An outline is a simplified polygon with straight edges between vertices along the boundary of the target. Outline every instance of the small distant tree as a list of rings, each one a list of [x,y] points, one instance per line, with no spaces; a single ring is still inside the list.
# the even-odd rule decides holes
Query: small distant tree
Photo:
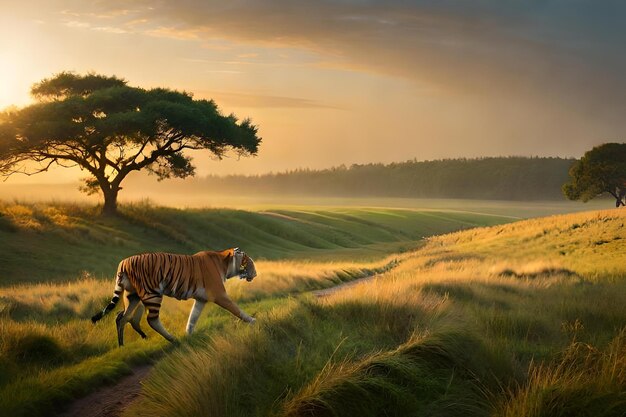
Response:
[[[593,148],[589,151],[571,167],[569,173],[571,180],[563,186],[563,191],[566,197],[571,200],[580,200],[586,202],[602,194],[607,193],[613,196],[616,200],[616,207],[626,206],[626,143],[608,143]]]
[[[117,200],[122,181],[133,171],[146,170],[156,175],[159,180],[174,177],[183,178],[194,175],[195,169],[187,150],[207,150],[215,157],[220,158],[231,149],[241,156],[256,155],[261,140],[257,135],[257,128],[247,119],[240,121],[233,115],[223,116],[213,100],[194,100],[190,94],[163,88],[145,89],[128,86],[124,79],[94,74],[80,75],[64,72],[33,85],[31,92],[37,103],[19,109],[8,110],[0,114],[0,175],[7,177],[17,173],[32,175],[46,171],[53,165],[65,167],[77,166],[88,173],[81,190],[91,194],[100,191],[104,196],[103,214],[116,214]]]

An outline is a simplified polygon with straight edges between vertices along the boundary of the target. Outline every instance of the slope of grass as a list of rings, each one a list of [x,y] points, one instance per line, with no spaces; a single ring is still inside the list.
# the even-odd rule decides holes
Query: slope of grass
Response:
[[[143,341],[129,328],[126,333],[124,349],[118,349],[113,314],[107,316],[94,327],[88,318],[108,303],[114,283],[83,277],[75,282],[64,284],[51,283],[0,289],[0,415],[45,415],[71,397],[83,394],[106,381],[112,380],[127,372],[130,364],[147,362],[173,349],[164,339],[142,324],[150,337]],[[292,261],[258,261],[258,271],[272,271],[251,283],[231,280],[227,282],[227,292],[246,311],[256,316],[286,301],[286,295],[330,286],[389,270],[397,264],[393,258],[371,263],[350,263],[344,262],[327,264],[300,263]],[[206,345],[207,341],[235,319],[222,309],[210,306],[200,320],[194,338],[184,338],[184,326],[193,301],[181,301],[165,298],[161,318],[165,326],[181,339],[183,348],[189,344]]]
[[[460,254],[468,254],[479,257],[487,257],[495,252],[511,266],[522,270],[521,272],[537,273],[541,268],[548,269],[552,266],[588,276],[614,274],[622,274],[624,270],[624,257],[626,253],[626,221],[623,211],[609,210],[527,220],[488,229],[478,229],[464,233],[458,233],[436,238],[433,242],[444,248],[454,244],[455,251]]]
[[[87,319],[108,302],[113,284],[111,279],[99,280],[93,276],[112,275],[118,260],[133,253],[157,250],[189,253],[208,247],[242,246],[256,258],[260,277],[251,284],[228,281],[228,293],[251,312],[257,314],[284,302],[284,296],[327,287],[390,269],[397,262],[383,254],[417,247],[422,236],[452,230],[507,221],[507,217],[391,209],[308,209],[253,212],[234,210],[180,210],[154,207],[144,204],[123,206],[121,218],[103,218],[96,215],[96,208],[82,205],[1,203],[0,211],[0,282],[4,285],[0,292],[0,409],[11,415],[27,414],[34,415],[43,414],[61,404],[66,398],[84,393],[105,381],[119,377],[131,363],[151,360],[170,348],[158,335],[145,342],[129,331],[125,353],[117,351],[112,314],[96,327]],[[189,302],[165,301],[162,320],[177,336],[182,336],[182,327],[191,306]],[[220,310],[210,309],[208,315],[199,323],[201,335],[185,341],[207,340],[210,331],[219,331],[230,319]],[[261,258],[284,257],[282,261],[266,261]],[[49,282],[29,285],[26,283],[42,280]]]
[[[85,271],[96,277],[112,277],[120,259],[137,253],[155,251],[194,253],[199,250],[241,247],[255,258],[271,259],[362,260],[368,261],[382,258],[387,254],[415,248],[422,237],[477,226],[503,223],[511,219],[502,216],[447,212],[433,212],[393,209],[345,209],[279,210],[254,212],[228,209],[182,210],[139,204],[123,206],[120,218],[104,218],[97,215],[97,208],[90,206],[59,204],[10,204],[0,202],[0,285],[58,280],[66,280]]]
[[[626,308],[626,272],[624,245],[612,243],[626,239],[625,210],[611,210],[524,221],[508,225],[455,233],[430,239],[425,247],[406,258],[400,266],[374,280],[318,300],[309,298],[274,307],[260,316],[259,326],[244,333],[228,326],[206,346],[193,346],[164,358],[146,382],[143,400],[127,411],[127,415],[160,415],[167,416],[218,415],[239,416],[440,415],[497,416],[506,415],[621,416],[626,406],[624,368]]]
[[[597,417],[612,416],[623,416],[626,408],[626,330],[624,328],[606,348],[599,350],[585,343],[573,343],[552,362],[530,365],[527,381],[521,386],[511,391],[496,408],[499,414],[506,417],[526,417],[555,416],[559,417],[593,415]]]
[[[384,209],[274,209],[259,213],[224,210],[184,211],[129,205],[122,220],[92,219],[87,208],[26,206],[0,218],[5,232],[66,246],[74,237],[89,261],[113,256],[115,250],[171,244],[183,249],[200,243],[209,229],[226,240],[233,229],[276,238],[268,243],[248,242],[258,253],[275,251],[293,259],[258,261],[259,277],[251,283],[228,281],[228,292],[258,321],[255,327],[244,326],[219,308],[207,308],[192,338],[182,338],[190,303],[166,299],[161,320],[182,342],[172,347],[149,328],[147,341],[127,329],[125,349],[117,349],[112,313],[94,327],[87,318],[109,301],[113,280],[97,280],[88,275],[62,275],[67,282],[9,286],[0,289],[0,415],[47,415],[62,408],[68,399],[85,393],[124,374],[132,364],[162,359],[146,382],[143,400],[127,411],[127,415],[329,416],[336,415],[539,415],[574,402],[581,415],[613,415],[624,406],[623,329],[626,318],[626,267],[623,263],[626,211],[614,210],[537,219],[432,237],[420,250],[398,256],[401,263],[393,269],[395,256],[364,262],[372,251],[414,244],[414,237],[430,234],[435,224],[444,232],[483,222],[501,222],[502,218],[471,215]],[[381,271],[379,278],[317,300],[305,292],[323,288]],[[112,250],[93,239],[99,232],[131,243]],[[25,252],[22,266],[30,271],[45,265]],[[74,236],[83,218],[90,237]],[[42,258],[52,262],[54,257],[42,247]],[[345,261],[346,252],[360,261]]]

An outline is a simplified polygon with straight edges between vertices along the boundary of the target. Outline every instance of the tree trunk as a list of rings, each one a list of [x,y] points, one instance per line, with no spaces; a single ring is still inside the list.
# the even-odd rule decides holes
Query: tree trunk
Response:
[[[615,207],[619,208],[621,206],[625,206],[626,208],[626,187],[625,189],[621,189],[618,187],[615,191],[609,190],[608,189],[608,193],[612,195],[616,200],[616,202]]]
[[[119,188],[106,188],[102,187],[103,189],[104,203],[102,211],[102,215],[113,216],[117,215],[117,200]]]

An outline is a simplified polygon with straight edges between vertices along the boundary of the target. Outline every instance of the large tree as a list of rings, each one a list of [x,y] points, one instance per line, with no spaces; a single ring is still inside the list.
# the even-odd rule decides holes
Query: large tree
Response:
[[[613,196],[616,200],[616,207],[626,206],[626,143],[608,143],[593,148],[589,151],[579,160],[574,163],[569,172],[571,181],[563,186],[563,191],[566,197],[572,200],[581,200],[586,202],[602,194],[607,193]]]
[[[0,175],[8,176],[18,173],[30,175],[46,171],[54,164],[65,167],[76,166],[89,173],[81,189],[89,193],[102,192],[104,199],[103,214],[116,214],[117,198],[123,181],[131,171],[146,170],[155,174],[159,180],[174,177],[184,178],[195,174],[189,150],[207,150],[215,157],[220,158],[231,149],[241,156],[256,155],[261,140],[257,135],[257,128],[247,119],[240,121],[233,115],[223,116],[213,100],[194,100],[190,94],[162,88],[146,89],[128,86],[124,79],[94,74],[80,75],[64,72],[33,85],[31,92],[37,103],[20,109],[8,110],[0,115]]]

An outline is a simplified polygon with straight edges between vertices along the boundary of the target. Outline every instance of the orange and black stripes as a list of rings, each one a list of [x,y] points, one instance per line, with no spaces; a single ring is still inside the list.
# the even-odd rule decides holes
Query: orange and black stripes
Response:
[[[105,315],[115,308],[124,290],[120,285],[120,280],[121,278],[118,271],[118,275],[114,292],[114,294],[109,304],[101,311],[94,315],[91,319],[92,323],[96,323],[99,320]]]
[[[221,286],[223,292],[222,278],[225,274],[233,254],[232,250],[219,252],[200,252],[194,255],[183,255],[167,253],[149,253],[132,256],[121,261],[118,267],[118,277],[114,296],[109,304],[103,310],[92,317],[94,323],[113,309],[118,302],[124,290],[120,284],[125,276],[128,280],[131,288],[126,288],[136,293],[148,310],[148,317],[158,317],[163,295],[169,296],[179,299],[189,299],[199,288],[220,290],[220,288],[211,288]]]
[[[201,275],[200,266],[203,257],[163,253],[152,253],[133,256],[120,262],[119,271],[126,275],[142,300],[147,294],[155,293],[166,295],[179,299],[186,299],[202,285],[204,280],[198,279]],[[209,272],[224,272],[220,271],[205,271]]]
[[[148,319],[158,317],[160,309],[162,302],[162,295],[152,293],[147,295],[142,298],[143,305],[148,309]]]
[[[229,249],[221,252],[205,251],[190,255],[183,255],[167,253],[149,253],[132,256],[124,259],[119,263],[114,295],[110,302],[103,310],[92,317],[92,322],[96,322],[113,309],[124,293],[125,310],[115,319],[118,327],[118,340],[121,347],[123,343],[123,326],[130,321],[136,331],[145,336],[139,326],[139,321],[146,308],[148,312],[147,317],[150,326],[168,340],[174,340],[173,336],[165,329],[158,318],[164,295],[181,300],[192,298],[196,300],[188,321],[187,332],[191,332],[205,303],[212,300],[246,322],[254,322],[253,318],[245,314],[226,295],[224,282],[227,278],[237,275],[250,281],[257,275],[253,261],[240,249]]]

